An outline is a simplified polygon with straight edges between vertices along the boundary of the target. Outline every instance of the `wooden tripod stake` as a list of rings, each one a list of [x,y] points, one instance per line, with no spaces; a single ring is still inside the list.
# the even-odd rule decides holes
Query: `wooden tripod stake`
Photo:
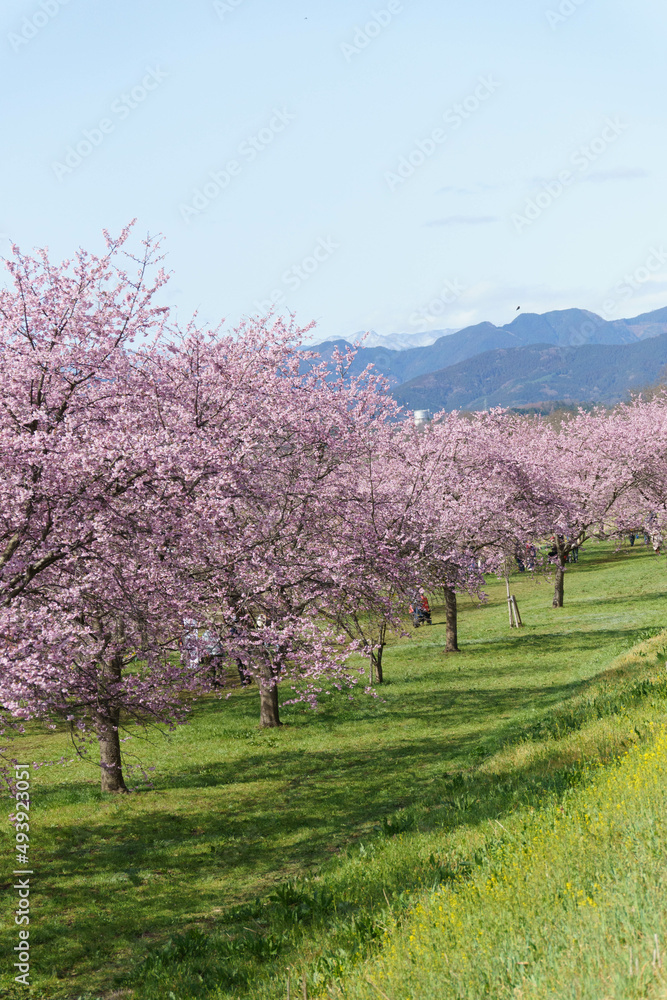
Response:
[[[517,603],[515,596],[510,593],[509,572],[506,567],[506,572],[505,576],[506,580],[507,596],[509,620],[510,628],[515,627],[519,628],[523,626]]]

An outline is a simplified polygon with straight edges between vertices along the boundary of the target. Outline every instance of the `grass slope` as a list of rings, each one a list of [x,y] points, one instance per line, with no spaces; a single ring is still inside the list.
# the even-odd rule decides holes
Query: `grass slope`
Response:
[[[582,771],[583,787],[554,798],[535,812],[525,810],[487,834],[485,845],[477,850],[475,869],[449,879],[420,899],[401,928],[387,927],[385,945],[380,958],[355,970],[347,981],[320,995],[357,1000],[383,997],[428,1000],[516,1000],[635,1000],[667,996],[667,870],[665,866],[667,798],[667,726],[649,722],[650,738],[625,752],[612,766],[590,765]]]
[[[658,687],[659,640],[631,659],[614,660],[636,643],[664,627],[667,586],[662,562],[642,547],[614,553],[608,545],[588,547],[566,580],[566,608],[553,611],[548,584],[521,576],[512,581],[527,628],[509,632],[502,584],[490,579],[488,605],[461,600],[462,655],[443,655],[444,625],[438,624],[397,640],[385,653],[387,683],[377,697],[331,697],[317,713],[296,706],[285,709],[283,730],[259,732],[257,692],[236,690],[228,700],[202,702],[189,725],[169,736],[124,745],[156,768],[153,790],[137,786],[135,795],[104,801],[97,790],[97,775],[82,762],[37,770],[33,778],[32,861],[38,879],[33,900],[34,979],[38,998],[135,996],[144,1000],[286,996],[286,968],[306,973],[311,991],[323,990],[333,975],[344,975],[400,920],[416,891],[468,872],[478,850],[484,852],[489,820],[502,823],[517,810],[534,808],[579,780],[581,758],[614,754],[664,715],[664,699]],[[66,734],[33,731],[22,740],[21,757],[40,761],[69,755]],[[4,918],[1,947],[7,955],[15,943],[14,925]],[[7,978],[0,981],[7,997],[27,995]],[[1,834],[5,856],[10,857],[10,832],[6,823]],[[436,605],[434,622],[445,618]]]

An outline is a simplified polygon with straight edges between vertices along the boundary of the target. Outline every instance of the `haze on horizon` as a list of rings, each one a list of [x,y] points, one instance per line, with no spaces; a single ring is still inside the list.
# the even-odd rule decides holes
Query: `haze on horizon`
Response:
[[[380,335],[460,328],[486,319],[503,326],[517,313],[581,307],[613,320],[667,305],[667,210],[663,195],[667,138],[662,97],[667,9],[650,0],[565,0],[447,5],[430,0],[343,0],[327,5],[308,0],[197,0],[191,3],[118,0],[7,0],[0,18],[4,79],[2,184],[1,253],[15,240],[24,251],[47,244],[55,257],[71,256],[78,246],[101,250],[103,227],[116,232],[136,216],[138,234],[163,232],[172,281],[166,294],[184,320],[196,309],[210,323],[264,310],[272,295],[303,324],[315,318],[317,341],[373,329]]]

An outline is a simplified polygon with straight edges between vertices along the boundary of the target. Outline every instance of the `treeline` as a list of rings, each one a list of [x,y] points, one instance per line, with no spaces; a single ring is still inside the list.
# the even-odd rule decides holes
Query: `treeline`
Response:
[[[8,265],[12,286],[0,293],[0,444],[3,470],[0,493],[0,705],[8,736],[29,719],[66,720],[81,750],[99,744],[103,791],[124,791],[121,731],[132,723],[174,725],[185,720],[191,700],[221,685],[220,664],[229,664],[259,689],[262,725],[279,725],[277,686],[286,680],[312,705],[322,691],[347,688],[362,679],[349,665],[350,651],[363,651],[380,679],[386,629],[398,628],[410,594],[443,587],[447,606],[447,651],[456,652],[456,593],[479,593],[485,572],[496,570],[545,536],[553,539],[556,607],[562,605],[567,554],[590,537],[647,527],[657,539],[665,515],[667,407],[663,396],[608,411],[564,415],[559,421],[510,413],[440,414],[425,428],[403,418],[382,380],[370,370],[350,378],[353,351],[338,352],[326,363],[312,356],[304,373],[301,329],[281,320],[249,320],[232,332],[176,325],[158,301],[164,281],[157,244],[147,240],[140,255],[129,254],[127,229],[100,258],[83,252],[59,265],[15,251]]]

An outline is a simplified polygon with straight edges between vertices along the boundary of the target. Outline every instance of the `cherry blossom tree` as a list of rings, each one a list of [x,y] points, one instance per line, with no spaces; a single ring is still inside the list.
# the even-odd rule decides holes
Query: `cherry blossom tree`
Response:
[[[555,499],[545,482],[531,478],[510,451],[511,422],[506,415],[495,413],[469,417],[441,413],[429,428],[414,427],[413,421],[387,422],[368,439],[365,458],[355,477],[357,484],[353,522],[358,528],[354,537],[345,523],[336,528],[337,552],[346,551],[347,578],[341,580],[334,606],[319,608],[323,618],[331,618],[368,653],[372,673],[382,680],[382,651],[388,629],[401,630],[405,609],[416,589],[444,589],[446,608],[446,652],[458,652],[456,590],[479,594],[485,572],[497,566],[507,548],[538,534],[553,523]]]
[[[147,712],[160,719],[171,716],[173,672],[167,663],[122,681],[123,667],[141,646],[151,661],[159,651],[155,630],[157,591],[146,591],[146,600],[137,600],[142,576],[154,579],[144,554],[151,552],[150,564],[156,564],[154,546],[134,546],[137,534],[132,515],[143,509],[155,466],[144,443],[155,444],[151,431],[138,416],[146,390],[143,361],[162,332],[166,312],[153,301],[166,278],[161,270],[149,282],[147,278],[159,265],[158,245],[147,239],[138,258],[125,251],[129,229],[116,240],[107,237],[107,252],[100,258],[81,251],[73,261],[52,265],[45,250],[33,259],[16,249],[7,264],[13,287],[0,291],[0,448],[3,470],[0,510],[0,618],[1,650],[0,703],[17,719],[58,714],[73,721],[81,714],[88,715],[97,732],[102,756],[102,785],[109,790],[125,788],[119,767],[118,720],[120,710]],[[133,577],[123,561],[136,552]]]
[[[539,536],[561,518],[560,499],[542,472],[528,467],[516,453],[512,440],[523,432],[516,418],[501,411],[476,414],[441,413],[425,428],[408,427],[403,431],[410,443],[400,457],[404,470],[410,469],[430,542],[424,552],[424,563],[443,588],[446,614],[446,652],[458,652],[457,591],[480,593],[485,573],[499,568],[509,552]]]
[[[662,467],[644,462],[641,485],[634,465],[617,478],[618,451],[602,415],[575,418],[559,431],[496,412],[474,416],[442,414],[424,431],[402,419],[382,380],[369,371],[350,378],[353,352],[338,353],[327,363],[298,348],[305,332],[291,320],[248,320],[235,330],[176,329],[156,300],[166,280],[159,268],[159,244],[147,239],[139,256],[128,253],[128,229],[99,258],[82,252],[72,261],[53,266],[45,251],[32,259],[16,250],[8,265],[14,287],[0,292],[0,450],[3,466],[0,501],[0,704],[12,720],[65,718],[78,741],[97,740],[104,791],[125,791],[120,736],[130,723],[172,725],[186,720],[189,701],[220,682],[203,653],[234,663],[258,685],[261,725],[279,726],[278,685],[289,682],[298,697],[315,704],[320,691],[356,684],[361,678],[347,664],[351,649],[363,650],[381,681],[386,629],[399,628],[407,597],[417,586],[445,588],[448,651],[457,651],[456,591],[479,592],[483,572],[496,565],[506,547],[553,529],[569,544],[619,510],[620,497],[656,498]],[[178,650],[186,632],[192,649]]]
[[[600,420],[597,436],[591,444],[596,451],[606,455],[617,471],[617,482],[623,485],[613,506],[613,522],[617,535],[644,530],[652,539],[656,553],[660,550],[662,537],[667,529],[667,400],[664,387],[658,387],[646,397],[638,397],[631,403],[617,406]]]
[[[321,618],[333,622],[369,657],[371,685],[376,675],[379,682],[383,681],[383,652],[388,630],[402,631],[402,619],[411,593],[423,583],[429,584],[423,558],[429,534],[424,518],[428,508],[420,509],[402,461],[400,449],[404,441],[400,424],[387,420],[380,426],[366,426],[364,434],[358,435],[359,447],[355,462],[346,469],[346,477],[339,488],[340,499],[333,512],[331,543],[335,556],[336,576],[331,589],[318,597],[317,608]],[[357,433],[362,425],[357,421]]]
[[[547,480],[558,501],[559,516],[551,524],[555,563],[554,608],[562,607],[564,602],[564,583],[568,554],[591,537],[603,538],[622,530],[619,518],[624,500],[632,490],[635,476],[632,463],[627,463],[627,441],[618,436],[618,420],[610,413],[601,410],[590,413],[581,412],[564,420],[557,428],[541,418],[524,419],[521,429],[513,438],[513,453],[533,477]]]
[[[294,328],[245,324],[242,338],[207,340],[192,330],[166,365],[161,381],[179,385],[171,395],[178,409],[173,424],[188,434],[188,448],[197,468],[210,470],[195,488],[197,533],[188,539],[189,573],[197,582],[201,610],[208,630],[217,630],[226,649],[257,682],[260,694],[260,720],[263,725],[279,725],[277,685],[287,680],[297,684],[312,703],[324,684],[340,686],[356,679],[345,667],[338,611],[352,577],[368,580],[380,559],[388,575],[393,571],[398,549],[387,541],[379,547],[372,512],[360,490],[370,442],[376,447],[396,409],[381,380],[367,373],[353,379],[347,378],[351,354],[334,357],[335,370],[314,358],[294,350]],[[244,419],[229,420],[231,404]]]

